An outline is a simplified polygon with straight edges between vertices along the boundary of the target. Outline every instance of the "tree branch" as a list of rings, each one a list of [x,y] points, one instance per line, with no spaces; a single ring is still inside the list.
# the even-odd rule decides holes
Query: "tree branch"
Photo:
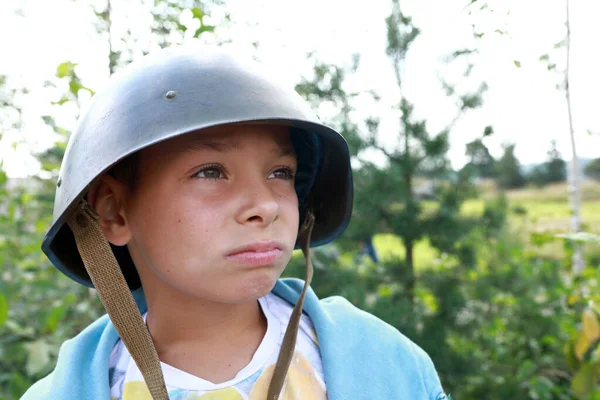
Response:
[[[569,0],[566,0],[566,25],[567,29],[566,40],[566,58],[565,81],[565,93],[567,105],[569,127],[572,151],[572,163],[571,184],[569,189],[572,216],[571,217],[571,225],[572,231],[576,233],[581,231],[581,202],[579,176],[579,164],[576,149],[575,134],[573,124],[570,90],[569,72],[570,64],[570,47],[571,42],[570,29]],[[576,243],[573,255],[573,262],[572,269],[574,273],[578,274],[583,270],[584,266],[582,246]]]

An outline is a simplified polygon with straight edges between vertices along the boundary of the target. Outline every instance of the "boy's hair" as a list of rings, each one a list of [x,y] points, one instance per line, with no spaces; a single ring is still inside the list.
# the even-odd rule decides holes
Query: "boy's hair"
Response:
[[[131,191],[135,190],[138,182],[140,165],[139,152],[135,152],[127,157],[120,161],[107,172],[108,174],[126,185],[127,188]]]

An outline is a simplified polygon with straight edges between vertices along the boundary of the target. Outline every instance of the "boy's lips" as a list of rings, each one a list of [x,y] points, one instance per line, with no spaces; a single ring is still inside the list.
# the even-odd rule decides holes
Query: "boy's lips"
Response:
[[[228,260],[244,264],[255,266],[260,266],[272,264],[282,255],[284,246],[281,243],[273,241],[258,241],[235,249],[226,256]]]

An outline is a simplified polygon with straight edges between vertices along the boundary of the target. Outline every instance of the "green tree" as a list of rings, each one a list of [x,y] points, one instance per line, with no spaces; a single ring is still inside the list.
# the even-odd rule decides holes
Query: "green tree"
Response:
[[[496,161],[483,141],[485,137],[490,136],[493,132],[492,127],[486,127],[482,138],[478,138],[466,145],[466,155],[469,160],[465,167],[467,169],[477,177],[486,178],[493,178],[496,174]]]
[[[600,181],[600,158],[596,158],[589,162],[586,166],[584,170],[585,174],[592,179]]]
[[[463,112],[481,106],[481,97],[485,84],[474,93],[458,94],[452,86],[445,83],[447,94],[455,98],[459,114],[445,129],[437,133],[430,132],[425,121],[416,119],[413,114],[414,107],[403,93],[404,65],[411,46],[420,33],[410,17],[402,13],[399,1],[393,0],[392,12],[386,20],[387,36],[387,53],[393,68],[400,100],[398,104],[399,118],[396,146],[390,149],[380,143],[376,124],[366,124],[369,128],[363,144],[365,149],[376,149],[385,155],[386,163],[383,168],[367,162],[356,174],[357,188],[356,215],[349,229],[364,233],[391,232],[401,239],[405,249],[405,259],[391,266],[389,271],[394,280],[404,283],[407,299],[413,299],[416,285],[416,274],[414,257],[415,245],[426,236],[436,248],[451,254],[458,254],[462,252],[460,241],[469,230],[467,222],[459,216],[460,205],[471,193],[468,177],[453,172],[447,157],[450,131],[454,122]],[[423,204],[421,194],[422,185],[430,182],[431,194],[438,208],[426,209]]]
[[[528,180],[538,186],[544,186],[553,183],[564,182],[566,179],[566,163],[557,148],[556,142],[554,139],[552,142],[551,148],[548,152],[548,161],[536,166],[531,172],[528,178]]]
[[[546,164],[547,168],[548,179],[549,183],[564,182],[567,176],[566,167],[566,162],[558,150],[557,145],[555,140],[552,141],[552,146],[548,153],[548,160]]]
[[[515,144],[508,144],[503,146],[503,154],[497,163],[497,176],[499,187],[506,189],[519,188],[524,186],[526,182],[521,168],[521,164],[515,154]]]
[[[462,241],[468,234],[470,224],[459,213],[461,204],[472,192],[468,175],[453,172],[447,157],[450,131],[454,123],[462,113],[480,106],[485,84],[472,93],[457,94],[452,84],[444,83],[447,94],[456,100],[459,115],[441,132],[433,133],[428,129],[426,121],[415,118],[413,105],[405,95],[403,89],[405,61],[410,48],[420,32],[409,17],[402,12],[398,1],[392,1],[392,13],[386,18],[387,38],[387,54],[392,65],[399,97],[397,106],[399,126],[394,147],[386,147],[378,140],[382,133],[377,118],[367,118],[361,123],[355,123],[351,117],[353,113],[352,99],[359,94],[345,92],[343,83],[345,74],[351,73],[356,66],[356,61],[350,68],[346,68],[317,64],[312,79],[303,81],[297,88],[301,94],[316,103],[329,102],[337,106],[340,112],[331,122],[347,137],[357,165],[354,172],[355,182],[355,199],[353,216],[347,232],[339,243],[348,249],[380,232],[392,233],[401,239],[405,252],[405,257],[386,267],[385,279],[402,284],[394,286],[395,295],[410,299],[414,298],[416,279],[414,252],[416,244],[425,237],[441,251],[463,257],[468,264],[474,261]],[[385,160],[384,164],[374,162],[364,155],[374,151],[378,152]],[[422,201],[425,195],[433,201],[434,205],[425,208]],[[472,51],[457,52],[454,57],[471,54]]]

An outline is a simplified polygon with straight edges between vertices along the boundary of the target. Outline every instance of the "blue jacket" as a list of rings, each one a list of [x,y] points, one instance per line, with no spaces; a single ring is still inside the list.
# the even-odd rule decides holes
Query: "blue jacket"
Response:
[[[306,297],[304,310],[310,317],[315,327],[319,340],[327,390],[328,400],[370,399],[419,400],[439,400],[446,399],[432,361],[424,351],[394,328],[373,316],[358,309],[340,296],[319,300],[313,291],[309,290]],[[105,315],[96,321],[75,337],[62,345],[55,370],[28,390],[21,400],[61,400],[110,399],[109,376],[109,356],[119,337],[109,318]],[[272,292],[294,305],[302,289],[303,281],[296,279],[284,279],[278,281]],[[147,308],[142,290],[133,293],[142,312]]]

